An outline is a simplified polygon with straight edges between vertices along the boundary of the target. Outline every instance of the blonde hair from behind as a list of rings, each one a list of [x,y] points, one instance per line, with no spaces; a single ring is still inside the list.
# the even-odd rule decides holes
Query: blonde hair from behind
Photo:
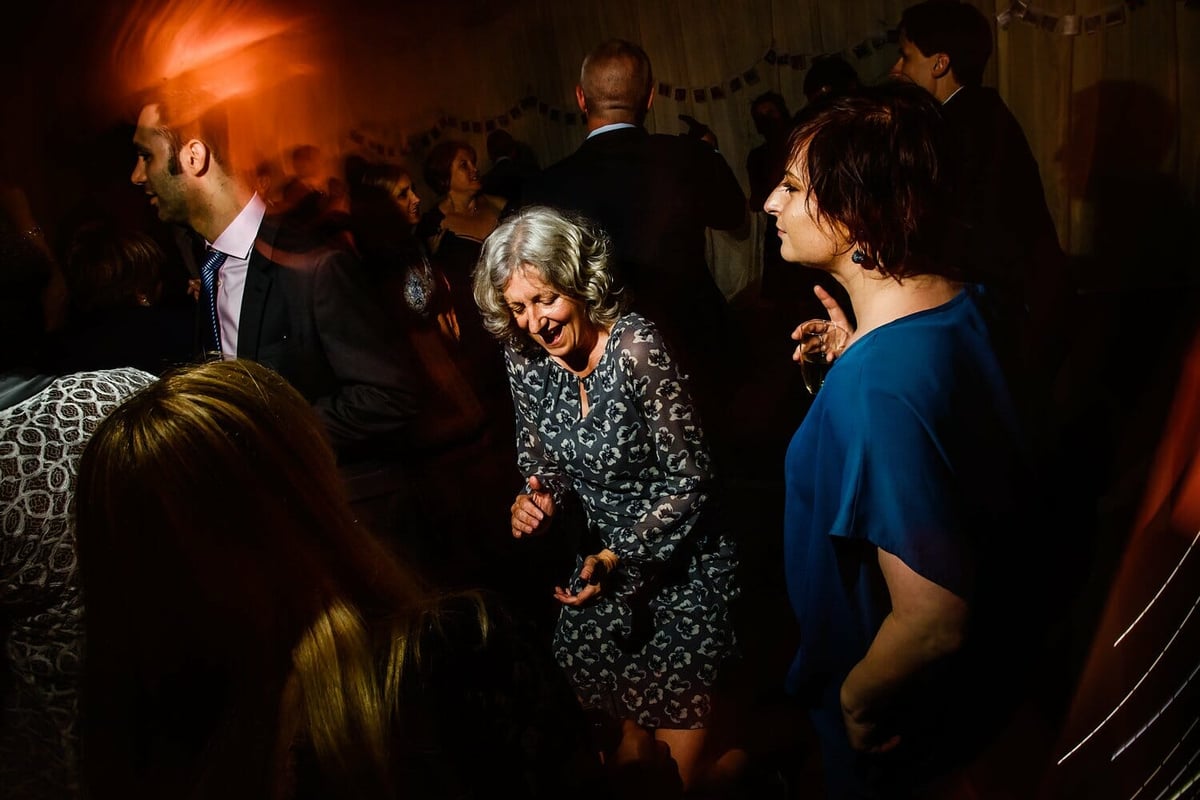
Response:
[[[98,427],[81,460],[77,501],[77,533],[86,598],[90,664],[101,680],[92,697],[116,690],[102,684],[109,677],[135,673],[153,680],[171,671],[162,652],[214,664],[229,681],[257,681],[279,694],[252,707],[230,709],[244,729],[217,724],[204,750],[247,760],[275,795],[288,766],[278,760],[287,754],[297,725],[303,727],[324,777],[346,797],[391,796],[392,740],[403,675],[418,664],[417,640],[440,604],[381,542],[355,522],[318,419],[306,400],[277,374],[255,363],[234,359],[176,370],[130,399]],[[275,731],[276,742],[243,741],[264,728]],[[205,762],[205,773],[221,774],[222,766]],[[109,701],[121,715],[119,693]]]

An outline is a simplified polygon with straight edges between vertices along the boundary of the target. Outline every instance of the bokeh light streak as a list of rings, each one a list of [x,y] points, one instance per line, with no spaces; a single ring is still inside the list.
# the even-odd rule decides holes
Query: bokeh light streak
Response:
[[[1154,596],[1129,626],[1113,643],[1114,649],[1140,621],[1151,608],[1174,578],[1200,538],[1200,529],[1193,539],[1175,567]]]
[[[1149,667],[1125,696],[1094,729],[1057,761],[1057,765],[1061,765],[1076,752],[1112,719],[1145,681],[1161,661],[1193,614],[1200,603],[1199,595],[1180,624]]]
[[[1129,800],[1133,800],[1146,788],[1169,761],[1182,745],[1196,725],[1200,721],[1200,717],[1196,717],[1180,739],[1175,743],[1167,754],[1159,763],[1139,788],[1131,795]],[[1172,784],[1168,784],[1167,789],[1162,790],[1165,792]],[[1187,766],[1186,764],[1182,770],[1186,770]]]
[[[1114,761],[1152,726],[1157,721],[1188,687],[1195,676],[1200,670],[1200,665],[1197,666],[1175,693],[1174,692],[1157,712],[1128,740],[1112,754],[1109,761]]]
[[[1197,782],[1200,777],[1200,772],[1193,774],[1186,784],[1179,789],[1175,794],[1171,795],[1170,800],[1179,800],[1184,797],[1184,794],[1190,790]],[[1192,760],[1196,759],[1194,755]]]

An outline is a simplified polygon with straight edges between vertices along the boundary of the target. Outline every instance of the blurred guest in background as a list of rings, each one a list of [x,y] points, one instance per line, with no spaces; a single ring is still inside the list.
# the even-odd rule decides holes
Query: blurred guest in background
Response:
[[[472,294],[472,273],[478,260],[483,240],[495,229],[505,204],[505,199],[484,193],[478,173],[475,150],[464,141],[447,140],[439,143],[428,154],[424,168],[425,181],[440,197],[439,203],[424,214],[418,227],[418,236],[427,246],[433,261],[449,280],[452,304],[458,321],[463,356],[469,363],[468,369],[488,407],[503,403],[507,394],[502,355],[494,339],[487,334]]]
[[[154,379],[134,368],[66,375],[57,372],[50,356],[43,301],[52,270],[44,248],[10,229],[8,220],[0,219],[0,342],[0,442],[0,792],[5,797],[39,800],[80,797],[78,766],[78,710],[83,650],[82,603],[76,565],[74,527],[70,511],[78,461],[90,434],[102,418],[125,398]]]
[[[281,187],[280,208],[293,224],[308,227],[321,227],[329,215],[344,212],[347,201],[345,182],[340,178],[329,174],[320,148],[310,144],[301,144],[291,150],[291,159],[294,173]],[[269,195],[263,195],[264,202],[268,201]]]
[[[859,78],[854,68],[839,54],[815,56],[804,78],[803,91],[809,104],[827,96],[836,96],[859,87]]]
[[[460,264],[470,264],[462,273],[469,275],[473,262],[467,255],[478,254],[480,244],[496,226],[505,199],[485,194],[479,176],[475,149],[465,142],[447,140],[439,143],[428,154],[425,164],[425,181],[440,197],[438,204],[424,215],[420,233],[432,252],[453,265],[451,279],[458,277]]]
[[[425,451],[437,450],[480,434],[485,415],[471,369],[460,343],[461,331],[451,292],[451,284],[440,268],[430,260],[424,246],[415,236],[413,226],[419,219],[420,198],[415,193],[410,175],[403,168],[390,164],[365,164],[350,187],[354,244],[389,313],[401,320],[421,376],[424,401],[407,442]]]
[[[104,223],[94,223],[77,230],[66,257],[66,272],[71,308],[70,322],[61,337],[62,372],[131,366],[156,374],[189,360],[194,349],[195,311],[190,306],[162,304],[162,276],[166,256],[155,240],[143,233],[118,231]]]
[[[769,195],[782,179],[787,156],[787,142],[791,127],[791,117],[783,97],[778,92],[765,92],[752,102],[751,115],[756,130],[765,140],[747,154],[746,168],[750,189],[749,201],[751,208],[760,210]],[[785,264],[779,254],[780,244],[773,217],[768,215],[763,229],[761,294],[764,298],[792,302],[803,293],[793,285],[794,267]]]
[[[513,207],[519,206],[523,185],[529,175],[537,172],[538,168],[536,160],[529,148],[516,141],[507,130],[497,129],[489,134],[486,142],[488,155],[491,165],[489,169],[481,178],[484,194],[503,197]]]

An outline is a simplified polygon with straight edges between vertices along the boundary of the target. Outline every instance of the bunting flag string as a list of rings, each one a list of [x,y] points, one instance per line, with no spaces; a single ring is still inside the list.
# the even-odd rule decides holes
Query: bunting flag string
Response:
[[[1095,35],[1104,29],[1126,24],[1130,14],[1146,6],[1147,0],[1121,0],[1089,14],[1059,14],[1048,12],[1026,0],[1012,0],[1008,8],[996,14],[997,25],[1002,29],[1007,29],[1012,22],[1019,21],[1056,35],[1064,36]],[[1186,8],[1200,8],[1200,0],[1176,0]]]
[[[563,109],[534,95],[526,95],[505,111],[487,119],[475,120],[460,120],[452,116],[443,116],[423,132],[394,135],[382,130],[368,130],[361,126],[350,132],[350,139],[359,147],[377,155],[388,158],[427,150],[448,131],[460,134],[480,134],[502,128],[507,128],[527,114],[535,114],[546,120],[569,127],[584,124],[583,116],[577,111]],[[715,85],[699,86],[680,86],[668,81],[660,81],[655,90],[661,98],[680,103],[691,101],[695,103],[719,102],[731,99],[743,90],[754,87],[763,82],[763,65],[776,69],[806,70],[819,59],[837,54],[849,60],[861,60],[888,45],[898,42],[897,30],[892,29],[879,31],[837,53],[814,54],[784,51],[773,46],[753,65]]]
[[[380,156],[389,158],[427,150],[448,131],[464,134],[482,134],[509,127],[527,114],[569,127],[584,124],[583,116],[574,110],[563,109],[534,95],[526,95],[515,102],[507,110],[486,119],[460,120],[451,116],[443,116],[424,132],[392,135],[382,131],[373,132],[357,129],[350,131],[350,138],[357,145]],[[851,63],[865,59],[887,46],[898,43],[898,31],[881,22],[881,29],[838,52],[817,54],[784,50],[772,45],[756,63],[715,85],[683,87],[662,79],[657,83],[656,92],[660,98],[680,103],[691,101],[697,104],[735,99],[742,90],[752,88],[763,82],[763,69],[803,71],[822,58],[838,54]],[[1122,0],[1091,14],[1059,14],[1047,12],[1026,0],[1011,0],[1008,8],[996,14],[997,25],[1004,30],[1016,20],[1061,36],[1094,35],[1105,29],[1126,23],[1130,15],[1146,5],[1147,0]],[[1186,8],[1199,8],[1200,0],[1176,0]]]

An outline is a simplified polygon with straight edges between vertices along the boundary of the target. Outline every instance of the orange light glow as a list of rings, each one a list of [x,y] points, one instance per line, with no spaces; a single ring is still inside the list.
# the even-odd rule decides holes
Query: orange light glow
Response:
[[[291,146],[314,143],[328,152],[335,151],[344,122],[338,114],[338,86],[326,30],[318,14],[275,9],[262,0],[177,0],[166,4],[152,0],[137,0],[119,22],[110,56],[112,85],[120,98],[135,97],[157,87],[179,84],[198,90],[227,106],[238,124],[231,128],[230,150],[234,162],[247,169],[263,158],[279,159]]]

